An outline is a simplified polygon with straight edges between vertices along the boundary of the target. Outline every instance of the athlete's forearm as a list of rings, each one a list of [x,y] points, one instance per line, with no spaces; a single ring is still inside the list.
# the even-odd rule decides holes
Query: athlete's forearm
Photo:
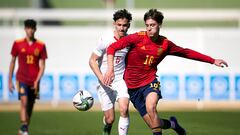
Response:
[[[112,54],[108,55],[107,54],[107,58],[108,70],[113,71],[114,69],[114,55],[110,55]]]
[[[105,75],[104,76],[104,84],[108,86],[110,86],[114,79],[114,57],[115,56],[111,55],[106,56],[109,57],[107,59],[108,69]]]
[[[12,57],[9,68],[9,77],[8,78],[9,82],[12,81],[13,71],[14,73],[15,63],[16,57]]]
[[[103,80],[103,76],[100,70],[98,65],[97,60],[98,56],[97,58],[93,53],[91,57],[89,60],[89,65],[92,70],[97,78],[98,78],[101,83]]]
[[[45,60],[40,60],[39,63],[40,67],[36,80],[35,78],[35,82],[39,82],[44,73],[45,69]]]

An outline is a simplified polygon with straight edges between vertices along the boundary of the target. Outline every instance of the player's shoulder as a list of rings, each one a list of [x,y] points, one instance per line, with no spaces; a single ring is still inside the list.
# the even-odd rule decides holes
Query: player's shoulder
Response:
[[[114,34],[111,32],[107,32],[109,33],[105,33],[100,37],[99,44],[100,45],[103,47],[106,47],[112,43],[116,41],[114,37]]]
[[[114,38],[114,36],[113,32],[107,32],[103,34],[103,36],[102,34],[100,38],[103,40],[110,40]]]
[[[25,38],[20,38],[18,39],[17,39],[13,42],[17,43],[21,43],[25,41]]]
[[[44,42],[38,39],[36,39],[36,43],[39,45],[44,46],[46,44]]]
[[[160,42],[164,41],[162,42],[165,44],[172,44],[172,40],[171,42],[166,36],[160,35]]]
[[[143,36],[147,35],[146,31],[140,31],[136,33],[138,36]]]
[[[166,36],[160,35],[159,34],[160,38],[160,39],[164,40],[168,40],[168,38]]]

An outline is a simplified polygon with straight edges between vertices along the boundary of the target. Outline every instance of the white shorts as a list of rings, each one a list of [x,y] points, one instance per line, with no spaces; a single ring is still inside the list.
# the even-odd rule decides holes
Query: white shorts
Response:
[[[118,102],[118,99],[124,97],[129,98],[128,89],[124,80],[123,79],[112,83],[112,87],[111,88],[109,87],[103,86],[101,85],[97,87],[97,92],[99,100],[101,104],[101,107],[103,111],[106,111],[112,108],[113,108],[114,105],[117,100]]]

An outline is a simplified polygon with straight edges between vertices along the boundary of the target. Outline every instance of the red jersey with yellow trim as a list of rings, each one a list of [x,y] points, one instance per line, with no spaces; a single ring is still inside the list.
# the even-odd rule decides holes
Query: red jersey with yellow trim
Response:
[[[44,61],[47,57],[47,53],[46,48],[44,43],[38,40],[32,41],[34,42],[30,45],[25,38],[17,40],[13,43],[12,51],[11,49],[11,55],[15,57],[18,57],[18,68],[16,76],[16,79],[21,82],[25,83],[29,85],[33,85],[35,80],[37,77],[39,70],[39,61],[40,59],[44,59]]]
[[[141,31],[124,37],[109,46],[107,50],[107,54],[111,54],[114,55],[115,51],[124,48],[128,46],[130,47],[126,60],[126,66],[124,76],[124,78],[129,89],[130,88],[136,88],[144,86],[150,83],[156,78],[157,66],[167,55],[173,55],[191,59],[209,63],[213,64],[214,63],[214,59],[210,57],[190,49],[180,47],[176,45],[165,37],[159,35],[159,36],[156,42],[154,42],[148,37],[146,32],[145,31]]]

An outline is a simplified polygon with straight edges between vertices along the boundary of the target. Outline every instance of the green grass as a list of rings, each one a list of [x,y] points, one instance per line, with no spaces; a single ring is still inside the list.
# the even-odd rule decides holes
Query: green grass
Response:
[[[76,112],[34,112],[31,123],[30,129],[30,134],[39,135],[92,135],[101,134],[102,122],[102,112],[80,112],[74,111]],[[163,118],[167,118],[172,115],[177,116],[182,125],[186,128],[189,135],[240,135],[239,124],[240,116],[240,112],[163,112],[158,114]],[[5,135],[9,135],[16,134],[19,126],[19,117],[18,112],[0,112],[0,131]],[[152,133],[150,131],[143,121],[139,114],[135,112],[131,112],[130,117],[130,124],[129,135],[149,135]],[[117,135],[117,120],[116,120],[112,130],[112,135]],[[177,135],[171,130],[164,130],[164,135]],[[118,119],[118,112],[117,117]]]
[[[238,0],[146,0],[135,0],[135,6],[138,8],[159,8],[157,9],[166,8],[239,8],[240,6],[240,1]]]
[[[135,0],[135,8],[156,8],[160,10],[165,8],[166,9],[175,8],[173,9],[180,8],[184,9],[189,8],[202,8],[200,9],[209,8],[234,8],[239,9],[240,7],[240,1],[238,0],[196,0],[180,0],[182,1],[176,0]],[[224,21],[173,21],[165,22],[164,27],[234,27],[238,27],[238,23],[237,20],[230,20]],[[48,0],[50,4],[51,4],[53,8],[105,8],[104,0],[87,0],[89,1],[81,0]],[[2,7],[19,8],[23,8],[32,7],[32,0],[0,0],[0,8]],[[102,22],[96,21],[81,20],[77,21],[63,21],[62,24],[66,25],[87,26],[91,25],[98,26],[105,26],[107,22],[101,21]],[[115,8],[125,8],[127,7],[126,2],[126,0],[116,0]],[[141,22],[137,21],[135,24],[136,27],[144,27],[144,25],[141,20]],[[3,25],[3,23],[0,19],[0,25]],[[9,22],[10,25],[13,22]]]
[[[179,0],[135,0],[135,7],[138,8],[159,8],[157,9],[166,8],[240,8],[240,1],[238,0]],[[58,8],[105,8],[104,0],[86,0],[88,1],[82,0],[48,0],[52,5],[53,7]],[[33,0],[0,0],[0,7],[31,7],[32,1]],[[126,0],[116,0],[116,8],[126,8]]]
[[[30,0],[0,0],[0,9],[2,7],[6,8],[10,8],[19,7],[17,8],[31,7],[31,3]]]

